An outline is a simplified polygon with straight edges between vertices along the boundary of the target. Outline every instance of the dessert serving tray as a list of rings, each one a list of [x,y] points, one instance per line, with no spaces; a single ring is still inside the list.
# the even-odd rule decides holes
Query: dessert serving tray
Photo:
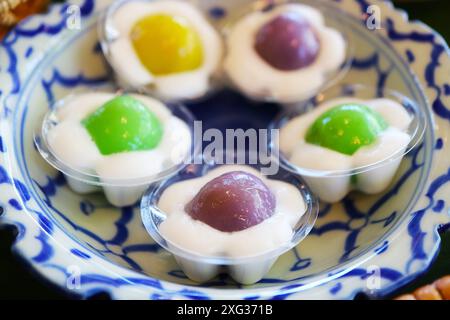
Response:
[[[339,18],[351,44],[353,58],[341,83],[357,83],[400,92],[417,103],[425,116],[427,124],[422,143],[408,154],[403,161],[393,183],[385,193],[368,196],[353,192],[341,202],[331,205],[322,204],[317,221],[309,235],[296,247],[281,256],[267,275],[254,285],[239,285],[224,274],[202,284],[188,280],[171,255],[151,239],[143,226],[138,205],[120,209],[112,207],[101,194],[79,195],[69,189],[64,177],[42,159],[33,142],[33,136],[48,108],[67,94],[101,88],[115,89],[114,76],[102,53],[97,31],[97,23],[103,11],[113,0],[80,0],[51,6],[48,13],[29,17],[6,36],[0,48],[0,224],[16,226],[18,233],[13,249],[40,277],[60,287],[71,295],[86,298],[104,291],[114,299],[351,299],[360,292],[377,298],[391,292],[426,270],[439,250],[440,240],[438,231],[446,229],[450,223],[450,50],[439,35],[422,23],[409,21],[405,13],[395,9],[389,2],[361,0],[319,1],[307,0],[301,2],[335,14]],[[187,106],[196,118],[203,121],[203,128],[266,129],[282,108],[276,104],[251,101],[230,88],[217,91],[201,101],[189,102]],[[192,2],[205,13],[213,24],[224,25],[228,16],[245,2],[261,9],[274,1],[226,0],[197,0]],[[379,25],[370,19],[375,14]]]

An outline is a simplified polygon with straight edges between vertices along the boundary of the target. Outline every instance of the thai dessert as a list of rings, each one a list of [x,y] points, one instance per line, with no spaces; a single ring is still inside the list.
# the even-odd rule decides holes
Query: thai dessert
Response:
[[[324,18],[320,11],[312,7],[300,4],[285,4],[268,11],[255,11],[242,17],[232,28],[227,38],[227,54],[224,64],[224,69],[237,88],[250,97],[268,99],[286,103],[294,102],[311,97],[329,81],[329,74],[338,70],[345,60],[346,54],[346,41],[340,32],[325,25]]]
[[[143,95],[133,94],[117,94],[106,92],[95,92],[73,95],[52,113],[51,125],[44,121],[44,139],[51,154],[65,167],[70,168],[71,174],[67,176],[69,184],[76,192],[87,193],[97,190],[96,186],[103,186],[106,196],[111,203],[117,206],[131,205],[136,202],[155,177],[182,162],[190,152],[191,144],[191,132],[187,123],[172,114],[171,110],[161,102]],[[96,181],[88,180],[94,176]]]
[[[222,41],[219,34],[196,7],[184,1],[170,0],[168,1],[128,1],[119,3],[105,20],[103,48],[110,63],[121,81],[127,86],[137,89],[143,88],[149,90],[161,98],[173,100],[194,99],[203,96],[212,86],[211,79],[216,73],[222,60]]]
[[[297,224],[306,211],[307,207],[302,194],[296,186],[280,180],[269,179],[252,167],[243,165],[224,165],[209,172],[202,177],[183,181],[173,184],[163,191],[158,202],[159,210],[165,214],[166,218],[159,226],[160,235],[173,247],[196,256],[208,258],[223,257],[237,261],[248,258],[256,258],[250,265],[234,264],[228,265],[228,271],[233,278],[242,283],[253,283],[261,279],[282,252],[275,256],[266,254],[283,247],[289,247]],[[184,272],[193,280],[204,281],[214,277],[220,270],[220,265],[204,265],[184,259],[174,253]]]
[[[340,200],[350,191],[355,189],[370,194],[378,193],[387,188],[399,166],[403,155],[412,139],[408,131],[412,118],[404,106],[394,100],[383,98],[368,100],[352,98],[336,98],[323,103],[313,110],[290,120],[280,131],[280,151],[285,155],[289,162],[297,168],[312,189],[325,202],[336,202]],[[380,165],[377,169],[370,167]]]

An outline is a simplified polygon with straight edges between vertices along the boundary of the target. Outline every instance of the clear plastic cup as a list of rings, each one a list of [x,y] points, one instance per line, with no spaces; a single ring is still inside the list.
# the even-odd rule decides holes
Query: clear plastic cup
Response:
[[[337,86],[321,93],[306,103],[299,105],[294,109],[281,112],[269,127],[273,129],[281,129],[292,119],[305,114],[324,102],[337,98],[345,97],[371,100],[379,98],[387,98],[397,102],[403,106],[412,119],[406,132],[410,137],[409,143],[406,147],[391,154],[384,159],[348,170],[317,170],[298,166],[292,163],[280,149],[276,141],[270,141],[270,148],[273,154],[278,154],[279,163],[282,167],[291,172],[302,176],[312,190],[322,201],[331,203],[339,201],[347,195],[350,191],[355,190],[368,194],[376,194],[382,192],[390,185],[403,158],[421,142],[427,125],[425,117],[422,110],[414,101],[400,93],[392,90],[385,90],[381,91],[375,88],[357,84]]]
[[[212,161],[205,164],[194,164],[190,165],[176,176],[164,181],[159,184],[151,186],[144,196],[141,203],[141,214],[143,223],[150,236],[161,246],[172,254],[185,274],[195,282],[206,282],[222,272],[228,273],[236,281],[243,284],[251,284],[260,280],[268,272],[279,256],[296,246],[306,237],[311,230],[316,220],[318,213],[318,203],[308,188],[299,177],[280,168],[277,174],[268,177],[269,179],[280,180],[294,185],[299,191],[304,201],[306,210],[300,218],[295,226],[291,240],[278,248],[255,255],[238,257],[219,255],[206,256],[186,249],[167,240],[160,232],[159,227],[166,218],[166,214],[158,207],[159,200],[163,192],[171,185],[184,180],[197,178],[222,165]],[[258,163],[249,166],[259,170],[265,165]]]
[[[200,7],[195,5],[188,1],[174,0],[118,0],[113,3],[103,13],[99,20],[98,31],[101,47],[105,57],[114,72],[117,81],[121,88],[145,93],[167,101],[186,101],[193,102],[204,99],[223,86],[220,71],[220,65],[223,55],[223,45],[221,35],[210,22]],[[116,22],[114,18],[118,11],[125,7],[136,3],[151,4],[160,3],[164,5],[163,13],[174,14],[181,16],[187,13],[185,9],[190,12],[190,7],[199,12],[216,35],[217,39],[209,33],[209,38],[205,40],[202,35],[201,40],[205,42],[203,47],[205,54],[211,54],[209,58],[204,57],[204,64],[198,69],[161,76],[151,75],[149,71],[143,66],[129,41],[123,41],[130,36],[122,34],[118,27],[123,27],[124,21]],[[132,15],[135,22],[147,15],[145,10],[141,12],[134,10]],[[132,54],[124,61],[115,51],[125,49]],[[213,64],[211,61],[216,59],[220,60],[214,70],[204,69],[206,64]],[[206,75],[204,77],[196,78],[191,77],[194,73]],[[188,84],[192,89],[182,91]],[[204,91],[199,85],[204,85],[208,86]],[[128,72],[133,67],[135,72]],[[180,5],[189,6],[184,9]],[[129,14],[125,20],[131,19]],[[220,46],[216,46],[218,38]],[[171,89],[178,88],[176,92]],[[165,7],[171,6],[170,10]],[[160,13],[155,10],[155,14]]]
[[[59,123],[58,110],[64,107],[68,102],[76,97],[78,93],[69,95],[55,103],[45,115],[41,126],[35,131],[34,138],[34,142],[41,156],[52,166],[59,171],[63,173],[70,188],[77,193],[84,194],[103,191],[108,201],[113,205],[118,207],[122,207],[135,204],[140,199],[147,188],[152,184],[167,178],[175,174],[191,162],[192,157],[198,152],[197,148],[193,142],[194,137],[193,128],[195,119],[189,110],[179,103],[173,103],[165,104],[168,109],[172,112],[172,115],[177,117],[188,125],[191,135],[191,145],[187,153],[175,161],[170,161],[162,171],[152,175],[147,175],[135,178],[125,179],[101,177],[94,171],[84,171],[69,165],[62,160],[56,155],[48,141],[48,132]]]
[[[308,1],[305,3],[298,3],[297,1],[265,2],[261,2],[252,3],[246,2],[241,7],[230,13],[225,22],[220,25],[226,41],[226,53],[224,71],[228,85],[240,92],[250,99],[256,101],[280,103],[289,107],[293,104],[307,100],[314,96],[319,92],[328,88],[335,84],[346,75],[351,66],[354,52],[351,34],[345,22],[347,18],[344,12],[336,8],[312,1]],[[233,46],[228,40],[232,31],[236,24],[248,15],[257,12],[263,12],[268,15],[273,11],[290,5],[302,5],[310,7],[319,11],[323,15],[324,25],[330,28],[337,30],[341,35],[345,42],[346,47],[345,52],[345,57],[339,67],[334,69],[325,71],[321,69],[322,80],[311,88],[301,93],[292,94],[289,97],[272,91],[271,84],[274,84],[273,75],[269,74],[265,77],[261,76],[255,76],[247,81],[239,81],[237,76],[229,73],[237,73],[229,70],[231,68],[227,64],[234,65],[228,61]],[[241,67],[232,68],[240,72],[253,65],[249,57],[240,55],[234,64],[240,64]],[[309,76],[305,75],[298,80],[298,92],[304,91],[303,87],[311,85],[311,80]],[[259,86],[261,90],[251,90],[245,87],[252,83],[258,83],[262,78],[267,80],[267,84]],[[297,71],[292,71],[284,72],[286,76],[309,69],[317,62],[316,60],[313,64]],[[248,45],[253,48],[253,44],[250,39]],[[292,78],[289,83],[296,82]],[[273,69],[273,72],[281,72]]]

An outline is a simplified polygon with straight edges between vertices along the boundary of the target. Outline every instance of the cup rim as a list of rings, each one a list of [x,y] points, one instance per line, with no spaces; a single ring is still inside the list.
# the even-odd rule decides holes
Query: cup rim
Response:
[[[165,239],[159,230],[156,219],[165,219],[165,213],[158,207],[157,203],[163,191],[173,183],[168,179],[151,186],[145,193],[141,201],[141,218],[145,227],[151,238],[155,241],[162,247],[176,257],[180,257],[192,261],[224,266],[229,265],[235,265],[258,262],[262,260],[276,259],[281,255],[299,244],[311,231],[318,216],[319,208],[319,204],[318,200],[312,193],[304,181],[298,176],[285,170],[285,174],[288,175],[297,182],[294,186],[299,190],[305,204],[305,211],[298,221],[295,227],[294,233],[290,242],[276,248],[258,254],[240,257],[232,257],[220,255],[203,255],[183,248]],[[208,172],[223,165],[208,164],[194,165],[190,166],[199,166],[198,169],[202,176]],[[194,179],[199,178],[199,176],[195,176],[184,180]],[[280,179],[270,179],[281,181]]]
[[[84,92],[73,92],[56,101],[45,114],[40,126],[35,131],[33,135],[33,143],[43,159],[53,167],[67,176],[76,180],[90,185],[104,187],[104,186],[119,187],[136,187],[145,185],[160,181],[174,174],[184,168],[196,155],[199,151],[199,147],[194,143],[193,126],[195,118],[191,111],[182,104],[178,102],[163,103],[172,113],[179,112],[183,118],[177,116],[180,120],[187,124],[191,133],[191,146],[189,151],[181,161],[155,174],[134,178],[125,179],[119,178],[104,178],[103,181],[97,173],[84,171],[67,164],[56,155],[48,142],[47,135],[50,128],[58,124],[57,110],[65,105],[71,100]],[[145,95],[143,93],[127,90],[94,90],[94,92],[108,93],[117,94],[132,94]]]
[[[387,89],[380,91],[376,88],[363,84],[341,84],[319,93],[310,100],[298,105],[292,110],[286,110],[279,113],[269,125],[269,129],[282,129],[284,121],[288,121],[295,117],[306,113],[318,105],[332,99],[342,97],[347,97],[358,98],[357,95],[349,95],[348,92],[356,93],[367,92],[373,92],[377,95],[367,99],[371,99],[388,98],[397,102],[404,107],[410,116],[412,116],[412,121],[408,129],[410,136],[410,140],[407,147],[404,151],[398,151],[388,156],[381,160],[365,165],[343,170],[321,170],[302,167],[291,163],[273,140],[269,140],[269,149],[273,154],[277,154],[277,158],[280,166],[289,171],[306,177],[327,178],[342,177],[351,176],[377,169],[386,165],[403,157],[418,146],[422,140],[428,125],[422,109],[418,106],[417,102],[403,94],[395,90]]]

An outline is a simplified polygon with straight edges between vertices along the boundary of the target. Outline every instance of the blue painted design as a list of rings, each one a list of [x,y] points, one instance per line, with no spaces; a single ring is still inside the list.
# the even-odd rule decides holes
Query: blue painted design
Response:
[[[432,200],[437,191],[450,181],[450,167],[447,172],[440,176],[435,179],[431,184],[426,194],[426,196],[430,198],[430,200]]]
[[[29,46],[31,47],[28,47],[25,53],[25,58],[27,59],[32,55],[33,51],[33,47]]]
[[[333,221],[335,222],[331,222],[319,227],[314,227],[312,231],[311,230],[311,234],[321,235],[327,232],[341,230],[348,231],[348,227],[347,223],[338,221]]]
[[[344,262],[350,258],[350,256],[353,252],[354,251],[358,249],[359,247],[356,243],[357,237],[359,233],[359,230],[352,230],[348,235],[346,239],[344,248],[344,252],[342,256],[339,261],[340,262]]]
[[[10,95],[16,94],[20,91],[21,83],[20,78],[18,74],[17,63],[17,57],[12,47],[17,42],[19,38],[32,38],[40,34],[44,34],[55,35],[65,28],[65,19],[63,16],[59,21],[52,25],[50,24],[46,24],[43,22],[39,24],[35,27],[30,29],[25,29],[26,22],[20,24],[15,28],[3,39],[2,46],[6,51],[9,61],[9,65],[7,71],[11,77],[13,87],[12,87]],[[9,108],[5,106],[3,110],[3,114],[6,118],[9,112]],[[85,7],[88,9],[90,7]]]
[[[203,300],[210,300],[209,296],[208,296],[202,292],[197,290],[188,289],[185,289],[181,290],[177,293],[185,297],[190,299]]]
[[[384,253],[389,247],[389,243],[388,241],[384,241],[382,245],[379,247],[375,249],[375,251],[378,255]]]
[[[95,6],[94,0],[85,0],[83,4],[80,8],[80,12],[82,17],[85,17],[90,15],[93,13]]]
[[[397,212],[395,210],[393,213],[385,218],[376,220],[372,220],[371,222],[372,224],[383,223],[383,227],[386,227],[390,225],[395,220],[397,216]]]
[[[129,248],[125,247],[122,249],[123,253],[115,253],[108,248],[109,245],[122,245],[128,239],[128,231],[126,225],[129,223],[133,216],[133,207],[122,208],[121,213],[122,211],[121,217],[115,223],[117,231],[113,238],[109,240],[104,239],[97,235],[93,232],[75,223],[69,218],[66,216],[52,204],[51,197],[55,196],[57,192],[57,185],[64,185],[65,181],[59,174],[55,179],[53,179],[47,176],[47,185],[40,185],[35,181],[39,188],[44,193],[44,201],[49,208],[67,223],[75,230],[94,240],[105,248],[103,249],[94,248],[98,253],[103,254],[107,253],[115,256],[121,259],[125,262],[132,268],[138,271],[142,271],[141,266],[132,259],[127,256],[128,252],[133,252],[133,245]],[[154,250],[158,250],[155,244]],[[151,246],[148,246],[147,249],[150,250]]]
[[[379,268],[380,274],[379,274],[382,279],[386,279],[391,281],[395,281],[401,278],[403,274],[399,272],[399,271],[388,268]],[[342,278],[353,277],[358,277],[363,280],[364,280],[371,276],[375,274],[376,271],[374,269],[372,272],[368,272],[367,270],[359,268],[355,268],[346,274],[342,276]]]
[[[291,250],[293,251],[296,258],[296,262],[293,265],[290,270],[293,271],[297,271],[308,268],[311,264],[312,263],[311,258],[308,258],[302,259],[299,254],[297,249],[295,248]]]
[[[409,49],[407,49],[405,53],[406,53],[407,59],[410,64],[414,62],[415,61],[415,57],[413,52]]]
[[[352,68],[365,70],[363,69],[375,68],[378,75],[378,79],[376,85],[377,91],[379,96],[382,96],[388,75],[391,73],[393,66],[391,63],[386,70],[383,70],[380,64],[380,57],[378,52],[374,52],[372,55],[364,58],[354,58],[352,61]]]
[[[121,259],[127,263],[133,269],[140,272],[143,271],[142,267],[130,257],[129,257],[125,255],[118,255]]]
[[[154,243],[155,244],[139,244],[129,245],[123,248],[124,255],[125,254],[127,254],[135,252],[146,252],[155,253],[161,250],[162,249],[158,244]]]
[[[411,257],[407,264],[407,272],[411,267],[412,263],[417,260],[422,260],[427,259],[428,255],[426,253],[424,249],[424,239],[428,233],[421,228],[421,222],[427,210],[432,208],[434,201],[433,201],[435,193],[442,187],[450,181],[450,168],[448,172],[436,178],[431,184],[426,193],[426,196],[430,199],[430,203],[427,207],[416,212],[412,214],[413,218],[410,222],[408,226],[408,234],[412,237],[411,248]]]
[[[18,242],[25,238],[26,233],[26,229],[25,225],[19,222],[15,222],[14,225],[16,227],[17,231],[17,235],[15,241]]]
[[[150,300],[169,300],[170,298],[170,296],[168,295],[166,295],[158,293],[152,293],[150,296]]]
[[[402,278],[402,273],[396,270],[388,268],[381,268],[381,277],[388,280],[393,281],[400,280],[398,279]]]
[[[272,300],[276,300],[274,301],[280,300],[284,300],[286,299],[291,295],[288,293],[284,294],[281,294],[275,295],[269,299]]]
[[[84,259],[90,259],[91,257],[90,255],[78,249],[74,248],[70,250],[72,254],[76,255],[76,256],[81,258]]]
[[[429,63],[425,69],[425,78],[427,85],[435,90],[437,94],[436,99],[432,102],[432,107],[436,114],[441,117],[450,120],[450,110],[446,108],[441,98],[441,88],[436,82],[435,72],[440,65],[439,61],[441,56],[444,54],[448,54],[449,50],[444,47],[444,45],[437,43],[435,34],[429,33],[424,33],[416,31],[408,32],[400,32],[395,29],[395,22],[391,19],[387,19],[387,24],[388,35],[391,40],[398,41],[402,41],[407,40],[411,41],[429,43],[432,47],[432,51]]]
[[[387,18],[386,23],[387,28],[388,36],[391,40],[398,41],[409,40],[413,40],[417,42],[428,42],[433,43],[435,38],[434,34],[428,33],[424,33],[416,31],[409,32],[405,33],[400,32],[395,29],[395,25],[394,21],[390,18]]]
[[[3,142],[3,140],[1,136],[0,137],[0,152],[2,153],[6,152],[6,148]]]
[[[318,214],[319,219],[320,218],[324,218],[330,211],[331,213],[331,208],[332,208],[331,204],[322,204]]]
[[[251,295],[253,296],[248,296],[243,299],[245,300],[249,300],[249,301],[261,299],[261,297],[257,295]]]
[[[99,76],[93,78],[87,77],[83,74],[79,74],[74,76],[70,76],[62,75],[59,70],[54,69],[51,78],[47,80],[42,79],[42,85],[46,93],[49,105],[55,104],[55,98],[51,89],[54,84],[58,84],[70,88],[75,87],[79,85],[94,86],[99,86],[105,84],[109,79],[109,74]]]
[[[435,82],[435,75],[436,69],[439,64],[440,57],[445,51],[444,47],[436,45],[433,49],[431,61],[426,70],[425,76],[429,86],[433,87],[436,91],[438,93],[438,97],[433,101],[432,106],[437,115],[443,118],[450,120],[450,110],[446,108],[440,96],[441,90],[439,86]]]
[[[80,204],[80,208],[81,212],[87,216],[88,216],[94,212],[95,211],[95,207],[90,201],[86,200],[87,201],[81,201]]]
[[[41,242],[41,249],[39,253],[33,257],[32,256],[32,260],[36,263],[43,263],[49,260],[50,260],[54,253],[54,249],[53,248],[48,242],[48,237],[47,233],[43,230],[41,230],[38,236],[34,237]]]
[[[51,197],[56,196],[58,186],[62,186],[65,184],[65,180],[64,175],[60,173],[57,177],[53,178],[46,176],[47,182],[47,184],[43,185],[39,185],[35,180],[34,183],[38,185],[41,190],[47,197]]]
[[[10,179],[9,176],[4,167],[0,165],[0,184],[9,183],[10,183]]]
[[[437,204],[433,207],[433,211],[437,213],[441,212],[444,208],[445,207],[445,203],[444,200],[439,200],[435,203]]]
[[[337,284],[330,289],[330,293],[333,295],[335,295],[342,289],[342,285],[339,281]]]
[[[22,200],[22,201],[26,202],[30,200],[31,198],[30,194],[27,188],[23,183],[16,179],[13,179],[14,184],[15,188],[18,192]]]
[[[47,217],[41,214],[38,214],[39,224],[43,231],[44,231],[49,234],[52,234],[53,230],[53,226],[52,224]]]
[[[426,210],[420,210],[414,214],[413,220],[409,223],[408,228],[408,233],[412,238],[413,240],[411,244],[412,257],[409,263],[410,264],[415,260],[425,259],[427,256],[423,248],[423,242],[427,232],[422,231],[420,224],[424,214]]]
[[[371,5],[368,1],[364,0],[356,0],[356,1],[360,6],[360,11],[363,13],[367,13],[367,8]]]
[[[184,279],[188,279],[186,275],[185,276],[184,272],[178,269],[176,270],[172,270],[167,273],[169,275],[177,278]]]
[[[94,284],[109,285],[115,287],[120,287],[135,284],[153,288],[161,290],[163,289],[161,282],[155,279],[145,278],[135,278],[131,277],[113,278],[108,276],[96,274],[80,274],[80,283],[83,287],[83,285]],[[170,295],[180,296],[191,299],[203,300],[207,300],[210,298],[202,292],[197,290],[184,288],[180,290],[171,292],[171,295],[163,294],[166,299],[172,296]],[[58,265],[52,264],[47,264],[48,268],[53,268],[61,272],[68,277],[70,276],[66,270]],[[161,297],[161,293],[157,293],[157,296]]]
[[[133,216],[133,208],[131,207],[126,207],[121,209],[122,214],[121,218],[117,221],[115,223],[117,230],[117,232],[115,236],[110,240],[107,242],[109,243],[118,245],[123,244],[128,237],[128,230],[126,227],[127,223],[130,222]]]
[[[21,211],[23,208],[21,204],[15,199],[10,199],[8,202],[11,206],[17,210]]]
[[[412,264],[416,260],[423,260],[428,257],[424,249],[424,239],[427,233],[423,230],[420,224],[427,210],[433,207],[433,201],[435,193],[442,187],[450,181],[450,168],[446,173],[436,178],[431,184],[426,193],[426,196],[430,199],[430,203],[427,207],[412,214],[413,218],[408,226],[408,234],[412,237],[411,248],[411,257],[407,264],[407,270],[409,270]]]
[[[450,95],[450,84],[444,84],[444,93],[446,96]]]
[[[209,10],[209,15],[214,19],[221,19],[225,17],[227,13],[226,14],[226,10],[222,7],[215,6]]]
[[[443,148],[444,144],[442,138],[438,138],[436,141],[435,148],[437,150],[441,150]]]
[[[10,32],[8,36],[4,38],[3,42],[3,46],[7,54],[9,61],[9,65],[7,69],[7,71],[10,75],[12,80],[12,83],[11,94],[17,94],[20,88],[20,79],[18,75],[17,68],[17,58],[13,50],[9,44],[8,45],[7,39],[14,36],[15,32]],[[3,113],[3,116],[6,117],[8,116],[10,110],[5,105]],[[11,43],[13,43],[17,40],[17,36],[16,36],[13,42]]]
[[[81,285],[94,284],[92,283],[99,284],[106,284],[111,285],[115,287],[120,287],[126,285],[135,284],[142,285],[158,289],[163,289],[159,280],[148,278],[113,278],[102,275],[96,274],[82,274],[80,281]]]

